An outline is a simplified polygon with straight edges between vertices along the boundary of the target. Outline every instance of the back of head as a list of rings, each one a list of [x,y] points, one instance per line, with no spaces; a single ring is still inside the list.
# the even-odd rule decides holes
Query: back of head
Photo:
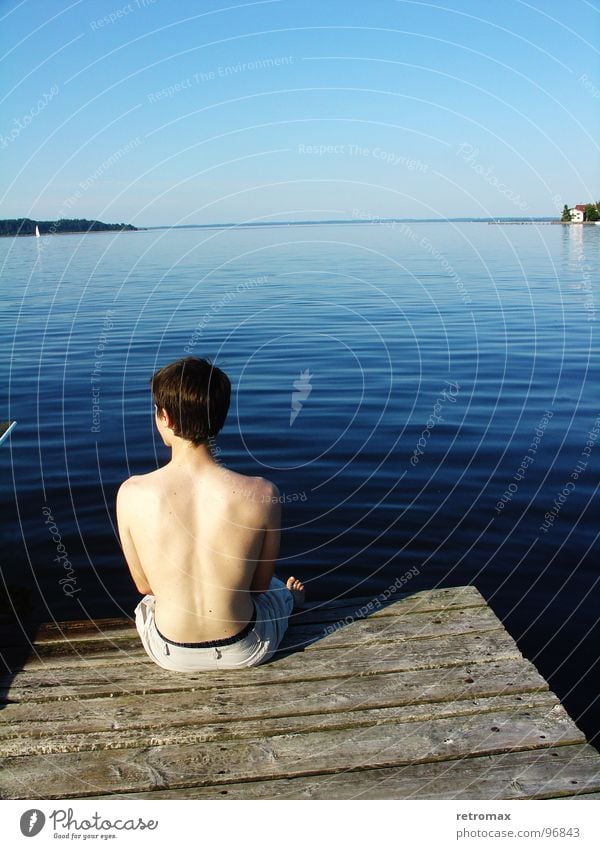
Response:
[[[224,425],[230,403],[231,383],[226,374],[207,360],[188,356],[159,369],[152,377],[151,384],[154,401],[158,410],[165,409],[173,424],[173,431],[175,435],[191,442],[196,446],[207,443],[209,439],[216,436]]]

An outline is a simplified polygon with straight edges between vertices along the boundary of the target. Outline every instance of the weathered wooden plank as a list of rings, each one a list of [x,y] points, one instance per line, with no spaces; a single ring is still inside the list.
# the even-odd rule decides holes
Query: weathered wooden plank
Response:
[[[329,625],[315,624],[289,629],[281,645],[281,652],[300,648],[312,651],[361,645],[364,649],[373,643],[387,643],[415,639],[435,639],[452,634],[482,633],[502,627],[498,619],[488,607],[477,607],[465,611],[461,609],[423,613],[415,612],[408,616],[381,617],[356,620],[351,625],[335,629],[335,623]],[[139,638],[135,629],[127,629],[106,637],[102,633],[72,642],[55,640],[36,645],[34,651],[39,659],[58,658],[70,655],[89,657],[96,652],[113,651],[123,653],[132,653],[140,648]],[[2,652],[7,665],[13,664],[16,657],[22,666],[22,651],[8,648]]]
[[[383,594],[345,599],[314,604],[293,614],[289,622],[291,626],[308,624],[310,622],[329,623],[348,617],[355,619],[367,617],[405,616],[414,613],[436,612],[454,609],[468,609],[474,607],[487,606],[486,601],[476,588],[472,586],[451,588],[393,595],[387,601]]]
[[[126,629],[110,636],[99,635],[74,641],[60,639],[44,642],[31,646],[29,660],[35,659],[42,662],[55,658],[60,662],[67,657],[81,658],[102,652],[123,653],[133,652],[141,645],[137,633],[131,629]],[[23,648],[19,646],[8,646],[0,652],[2,665],[13,670],[23,666]]]
[[[108,795],[97,799],[245,799],[249,800],[266,799],[379,799],[429,799],[506,800],[559,798],[573,800],[600,799],[600,756],[591,746],[583,744],[508,753],[388,768],[381,768],[307,777],[301,777],[154,791],[150,793]],[[587,795],[563,795],[582,791]]]
[[[295,612],[290,619],[290,627],[304,626],[310,623],[332,623],[347,617],[356,619],[365,617],[404,616],[416,612],[422,613],[485,606],[486,602],[474,586],[425,591],[411,594],[393,595],[387,601],[382,594],[314,603],[308,607]],[[103,619],[44,623],[36,627],[35,635],[32,641],[34,645],[67,640],[71,641],[117,637],[125,631],[134,631],[133,619],[127,618],[105,618]],[[12,645],[16,640],[20,645],[25,636],[21,630],[0,625],[0,644],[4,646]]]
[[[556,798],[559,800],[577,801],[578,800],[595,800],[600,799],[600,792],[595,793],[583,794],[577,794],[568,796],[554,797],[549,798]]]
[[[139,727],[129,723],[126,727],[116,727],[107,732],[66,732],[60,728],[54,733],[35,738],[26,735],[19,735],[3,741],[0,750],[2,756],[15,757],[95,750],[133,749],[171,745],[198,745],[216,741],[266,738],[270,736],[317,732],[338,729],[351,733],[361,728],[376,725],[432,721],[448,717],[479,716],[484,723],[486,714],[493,715],[496,720],[503,712],[516,710],[515,696],[495,696],[485,699],[407,705],[338,712],[245,719],[221,723],[216,716],[212,721],[199,724],[193,722],[183,723],[172,722],[161,726]],[[556,696],[548,692],[527,694],[518,703],[519,711],[532,710],[549,712],[560,705]]]
[[[283,649],[301,646],[310,651],[360,645],[365,648],[374,643],[392,642],[403,643],[408,640],[429,639],[452,634],[467,634],[495,630],[500,626],[499,620],[489,608],[483,606],[466,610],[460,609],[422,613],[414,611],[410,616],[374,617],[354,620],[350,626],[346,625],[336,628],[336,624],[299,626],[287,632],[282,643]]]
[[[75,701],[56,701],[49,710],[48,703],[26,701],[6,704],[1,712],[0,741],[19,734],[43,736],[64,731],[107,731],[117,727],[161,727],[166,724],[208,721],[216,719],[220,722],[248,718],[346,710],[356,707],[363,709],[378,706],[474,699],[496,695],[511,695],[517,699],[527,693],[546,692],[549,686],[531,663],[510,658],[505,660],[440,669],[430,669],[365,676],[305,681],[269,682],[237,688],[212,685],[208,675],[205,690],[159,693],[152,696],[130,695]]]
[[[408,641],[402,647],[384,644],[367,648],[358,647],[350,651],[296,652],[281,659],[249,670],[198,673],[190,675],[165,671],[151,663],[112,664],[100,667],[82,665],[48,670],[43,667],[16,673],[6,696],[7,701],[70,699],[158,692],[203,689],[216,686],[241,687],[274,681],[289,682],[376,674],[380,672],[393,672],[462,666],[466,663],[491,662],[495,659],[523,659],[514,642],[504,629],[466,638],[462,635],[450,635],[443,639]]]
[[[551,710],[505,711],[496,713],[399,724],[390,723],[351,729],[279,735],[247,740],[224,740],[193,745],[168,745],[138,749],[106,750],[0,759],[0,798],[20,798],[72,798],[116,792],[133,792],[226,782],[250,781],[259,778],[290,777],[369,767],[388,767],[402,764],[456,759],[461,757],[586,742],[560,705]]]
[[[38,623],[25,621],[21,623],[0,624],[0,643],[4,646],[19,644],[26,640],[32,644],[65,639],[75,640],[82,636],[87,638],[102,633],[108,635],[126,630],[130,630],[135,627],[132,618],[120,618],[101,618],[94,620],[59,621],[46,623]]]
[[[44,740],[43,751],[66,751],[64,740],[76,741],[78,748],[94,748],[100,744],[114,749],[120,746],[119,740],[138,742],[145,733],[148,740],[181,740],[192,727],[218,725],[217,736],[284,733],[286,728],[309,729],[384,721],[388,707],[398,709],[390,716],[403,721],[430,718],[435,716],[521,708],[536,705],[554,706],[558,699],[539,682],[532,680],[529,693],[511,680],[503,690],[499,679],[487,687],[497,687],[497,692],[479,696],[473,692],[473,684],[456,684],[452,688],[433,682],[429,692],[420,692],[413,673],[412,687],[407,690],[404,675],[383,675],[376,678],[348,679],[297,685],[295,695],[276,687],[248,688],[248,703],[237,690],[204,691],[200,700],[197,693],[171,694],[156,704],[156,699],[139,696],[87,701],[74,705],[70,702],[57,703],[64,711],[61,719],[45,703],[46,715],[43,719],[16,722],[8,715],[0,729],[0,755],[17,755],[41,751],[39,741]],[[275,721],[276,732],[268,731],[270,719]],[[442,692],[447,698],[434,698]],[[26,705],[29,715],[33,705]],[[64,709],[71,706],[71,715]],[[150,744],[137,742],[138,746]]]

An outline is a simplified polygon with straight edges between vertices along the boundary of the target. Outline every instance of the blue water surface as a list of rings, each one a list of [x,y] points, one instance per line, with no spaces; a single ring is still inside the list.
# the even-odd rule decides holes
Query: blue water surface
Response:
[[[410,572],[406,590],[475,584],[589,736],[600,730],[597,522],[600,441],[597,310],[600,227],[390,222],[239,229],[160,230],[0,240],[1,354],[0,417],[19,421],[9,443],[0,448],[2,479],[2,574],[10,596],[26,586],[30,606],[42,620],[130,614],[138,598],[122,559],[115,530],[114,499],[119,484],[127,475],[149,471],[168,459],[154,431],[148,379],[156,368],[189,353],[210,357],[231,376],[234,389],[229,420],[218,442],[219,458],[226,465],[276,481],[285,504],[280,573],[301,575],[314,599],[346,594],[373,597]],[[70,561],[69,583],[65,583],[65,557]]]

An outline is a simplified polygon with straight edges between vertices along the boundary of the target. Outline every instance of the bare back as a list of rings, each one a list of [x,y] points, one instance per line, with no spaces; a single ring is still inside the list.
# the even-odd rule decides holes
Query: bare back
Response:
[[[173,462],[147,475],[130,478],[120,489],[117,503],[120,534],[126,558],[139,589],[156,597],[155,617],[158,629],[167,637],[179,642],[195,642],[225,638],[238,633],[253,615],[251,592],[267,589],[278,552],[280,511],[277,487],[263,479],[243,476],[226,469],[212,461],[197,465],[178,465]]]

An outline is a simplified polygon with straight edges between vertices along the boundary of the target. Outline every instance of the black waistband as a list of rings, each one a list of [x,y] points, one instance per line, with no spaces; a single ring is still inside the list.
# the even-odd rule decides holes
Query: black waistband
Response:
[[[240,632],[230,637],[217,640],[200,642],[180,642],[174,641],[166,637],[156,628],[157,634],[166,642],[171,645],[187,648],[214,648],[234,644],[240,641],[250,633],[254,627],[256,620],[256,611],[254,610],[251,620],[247,624]]]

